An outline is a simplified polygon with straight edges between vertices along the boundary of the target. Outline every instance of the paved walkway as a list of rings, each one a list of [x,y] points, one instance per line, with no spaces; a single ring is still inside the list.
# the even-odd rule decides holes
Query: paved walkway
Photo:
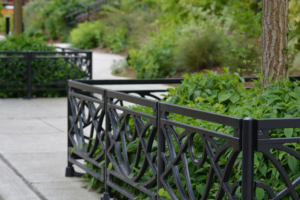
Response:
[[[75,200],[79,199],[100,200],[100,195],[93,190],[89,191],[82,187],[82,178],[67,178],[64,176],[67,163],[67,98],[37,98],[32,100],[16,99],[0,99],[0,175],[1,179],[0,184],[0,200],[33,200],[38,199],[61,200]],[[93,73],[94,79],[118,79],[123,78],[111,75],[110,67],[113,60],[124,59],[120,56],[108,54],[93,53]],[[117,86],[112,89],[141,89],[146,87],[141,86],[137,87],[129,86]],[[147,87],[151,88],[160,89],[169,87],[164,85],[156,85]]]
[[[7,39],[6,38],[4,35],[0,35],[0,41],[3,40]]]

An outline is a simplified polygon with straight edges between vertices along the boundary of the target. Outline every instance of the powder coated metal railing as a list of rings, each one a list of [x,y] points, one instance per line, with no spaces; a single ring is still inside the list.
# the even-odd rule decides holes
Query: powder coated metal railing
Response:
[[[159,196],[158,192],[163,186],[172,199],[196,200],[196,192],[191,184],[191,175],[189,171],[188,158],[194,167],[199,170],[205,166],[209,168],[209,172],[201,199],[207,199],[215,180],[219,186],[215,199],[227,198],[233,200],[237,199],[236,194],[237,189],[241,187],[241,200],[254,200],[255,188],[262,188],[268,196],[268,199],[281,199],[289,194],[292,199],[299,199],[294,189],[300,184],[300,177],[292,182],[279,161],[270,153],[270,149],[277,149],[287,152],[300,160],[300,154],[296,151],[285,146],[286,143],[300,143],[300,137],[286,138],[269,138],[269,130],[277,128],[300,128],[300,119],[267,119],[237,118],[170,104],[152,99],[162,99],[154,94],[165,90],[148,90],[116,91],[105,89],[105,85],[152,84],[180,84],[183,79],[161,79],[147,80],[107,80],[69,81],[68,106],[68,165],[66,171],[66,177],[81,176],[81,174],[74,172],[74,164],[105,184],[105,191],[102,199],[109,200],[112,196],[111,190],[113,189],[130,199],[136,198],[136,194],[130,189],[126,189],[120,185],[120,181],[149,196],[153,200],[165,198]],[[275,194],[272,188],[264,183],[254,180],[254,152],[262,152],[274,165],[284,182],[285,186],[279,193]],[[174,115],[232,127],[234,134],[230,135],[220,132],[210,130],[175,120]],[[234,164],[240,153],[242,157],[242,172],[241,179],[234,182],[229,181]],[[196,135],[202,142],[202,149],[195,149],[202,154],[201,159],[197,157],[193,146]],[[136,152],[130,152],[134,159],[128,157],[130,149],[126,146],[133,141],[137,142]],[[220,158],[230,148],[231,152],[224,166],[219,164]],[[96,169],[91,169],[77,160],[83,159],[93,164]],[[147,180],[142,180],[147,170],[152,172],[152,177]],[[134,109],[129,105],[135,105],[144,108],[147,112]],[[171,176],[175,184],[171,185],[168,180]],[[140,170],[135,174],[135,168]],[[142,164],[138,164],[143,157]],[[154,187],[158,188],[156,190],[150,189]]]
[[[29,52],[22,51],[0,52],[0,91],[10,92],[11,91],[22,91],[27,92],[27,98],[31,98],[33,91],[67,90],[67,79],[77,79],[81,78],[86,79],[92,79],[92,52],[90,51],[69,49],[60,48],[60,51],[43,51]],[[64,70],[63,75],[59,74]]]

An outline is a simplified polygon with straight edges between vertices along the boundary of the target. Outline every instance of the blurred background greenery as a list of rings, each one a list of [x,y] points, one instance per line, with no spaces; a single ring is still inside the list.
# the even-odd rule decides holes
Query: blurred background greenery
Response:
[[[92,21],[85,21],[76,25],[69,25],[64,16],[98,0],[91,0],[87,2],[83,0],[34,0],[25,5],[24,16],[25,34],[31,37],[37,37],[49,42],[55,41],[72,43],[74,47],[85,49],[99,48],[107,52],[127,55],[127,66],[123,63],[119,66],[115,64],[113,69],[123,68],[115,71],[133,71],[136,78],[152,78],[179,77],[185,72],[198,72],[204,69],[218,70],[222,67],[228,67],[232,73],[241,68],[242,75],[254,75],[260,71],[261,49],[261,0],[221,0],[217,1],[211,0],[125,0],[118,1],[110,6],[103,6],[104,9],[97,13],[99,19]],[[298,51],[300,47],[300,2],[296,0],[290,0],[290,21],[289,44],[290,75],[300,75],[300,55]],[[4,32],[4,16],[0,16],[0,32]]]

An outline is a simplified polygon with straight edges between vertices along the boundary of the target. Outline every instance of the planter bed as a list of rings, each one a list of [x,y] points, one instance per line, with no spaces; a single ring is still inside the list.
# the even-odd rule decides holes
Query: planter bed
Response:
[[[73,164],[105,184],[104,200],[108,200],[112,195],[112,189],[130,199],[136,198],[135,191],[139,191],[154,199],[166,199],[158,195],[162,186],[172,199],[197,199],[195,190],[191,183],[190,165],[187,161],[190,159],[194,169],[199,170],[204,167],[209,167],[209,173],[201,199],[207,199],[212,186],[217,182],[220,186],[216,195],[215,199],[237,199],[235,195],[238,187],[241,191],[241,195],[238,199],[253,200],[256,188],[262,188],[268,195],[268,199],[281,199],[289,194],[292,199],[299,199],[294,189],[300,184],[300,177],[292,181],[276,158],[270,152],[271,148],[284,151],[292,155],[300,161],[300,156],[298,152],[282,145],[288,143],[300,143],[300,137],[284,138],[270,138],[268,133],[271,129],[286,128],[300,128],[300,118],[288,119],[266,119],[238,118],[189,108],[166,103],[162,101],[153,100],[163,98],[154,94],[164,92],[164,90],[156,90],[116,91],[105,89],[105,85],[142,84],[180,84],[183,79],[160,79],[152,80],[144,79],[142,80],[90,80],[68,81],[68,165],[66,171],[66,177],[79,176],[83,175],[74,171]],[[274,164],[286,186],[279,193],[275,194],[270,186],[254,180],[254,152],[260,152]],[[233,136],[220,132],[214,131],[176,121],[173,114],[232,127],[234,131]],[[242,178],[233,182],[229,181],[236,159],[242,159]],[[196,136],[202,139],[204,149],[196,149],[192,147]],[[230,148],[231,152],[224,164],[220,164],[220,157]],[[135,153],[130,152],[129,143],[137,140],[138,146]],[[82,159],[93,164],[97,170],[92,170],[77,160]],[[141,183],[147,171],[152,171],[152,177]],[[141,106],[143,111],[135,110],[132,105]],[[126,189],[119,184],[123,182],[131,186]],[[176,184],[171,185],[168,180],[171,176]],[[203,152],[199,159],[194,151]],[[134,121],[134,127],[130,127],[129,120]],[[218,145],[219,140],[223,140],[223,146]],[[299,77],[292,77],[291,79],[299,79]],[[143,158],[142,164],[138,163]],[[181,129],[181,133],[176,133]],[[138,168],[137,173],[134,168]]]

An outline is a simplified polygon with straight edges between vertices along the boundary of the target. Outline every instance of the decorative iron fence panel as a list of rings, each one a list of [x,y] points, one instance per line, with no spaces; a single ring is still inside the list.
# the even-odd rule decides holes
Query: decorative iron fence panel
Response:
[[[92,51],[85,51],[71,50],[67,51],[63,50],[62,52],[51,51],[47,52],[0,52],[0,91],[22,91],[27,92],[27,98],[32,98],[32,91],[67,90],[67,79],[92,79]]]
[[[276,200],[282,199],[288,195],[293,199],[299,199],[300,197],[295,193],[296,187],[299,192],[300,180],[300,176],[295,175],[293,182],[289,174],[287,173],[282,164],[282,160],[278,157],[276,157],[270,152],[275,149],[281,153],[289,153],[289,159],[295,158],[296,162],[300,162],[300,154],[298,148],[295,144],[300,144],[300,137],[292,137],[294,136],[283,138],[270,138],[270,132],[272,129],[285,128],[299,128],[299,119],[262,119],[256,121],[257,125],[256,126],[255,132],[257,136],[257,140],[255,146],[255,151],[260,152],[267,158],[269,162],[273,164],[278,172],[278,179],[282,179],[284,183],[284,186],[281,191],[276,193],[273,188],[274,184],[269,185],[260,181],[255,181],[255,188],[261,188],[268,194],[268,198]]]
[[[159,134],[161,138],[160,144],[162,148],[160,153],[163,160],[163,172],[160,176],[160,179],[164,187],[173,199],[189,199],[194,200],[198,199],[193,190],[191,182],[192,173],[203,166],[206,162],[210,167],[206,186],[201,199],[207,199],[213,184],[213,177],[215,174],[220,184],[216,199],[223,199],[225,194],[228,199],[234,199],[235,193],[233,191],[236,184],[242,180],[237,180],[235,184],[231,187],[229,183],[230,174],[233,168],[232,168],[241,150],[240,143],[240,139],[242,124],[242,119],[201,111],[164,103],[160,103],[160,109],[161,117],[159,118],[161,131]],[[189,125],[181,122],[174,121],[174,114],[179,115],[179,120],[185,117],[189,117],[195,119],[203,120],[232,127],[234,130],[234,135],[232,136],[223,133]],[[221,157],[229,148],[233,148],[225,165],[222,167],[219,163]],[[202,143],[202,158],[197,158],[193,148],[194,142],[200,144]],[[179,196],[175,194],[174,190],[168,181],[168,176],[174,176],[174,180]],[[189,173],[190,166],[187,158],[190,158],[192,165],[195,166],[194,170]],[[168,149],[168,157],[165,150],[165,149]],[[180,170],[180,165],[182,165],[182,169]],[[184,177],[180,178],[183,173]],[[166,140],[167,145],[164,144]],[[209,162],[206,161],[208,157]]]
[[[263,119],[257,120],[249,118],[242,119],[169,104],[155,99],[162,99],[154,94],[164,90],[136,90],[114,91],[94,86],[98,85],[147,84],[180,84],[183,79],[162,79],[154,80],[147,79],[143,80],[93,80],[69,81],[68,119],[68,166],[66,170],[66,176],[80,176],[74,170],[73,164],[80,167],[106,185],[102,200],[109,200],[112,196],[111,190],[113,189],[129,199],[137,198],[136,190],[154,200],[165,200],[158,193],[163,187],[171,199],[207,199],[213,187],[217,190],[214,199],[235,199],[253,200],[257,188],[263,189],[270,199],[281,199],[289,195],[292,200],[300,199],[295,192],[300,184],[300,178],[287,173],[279,160],[270,152],[274,149],[285,153],[299,161],[300,155],[298,151],[292,149],[289,145],[300,144],[300,137],[280,138],[270,138],[269,133],[271,129],[299,128],[300,119]],[[274,165],[285,185],[280,192],[274,191],[273,187],[263,182],[254,180],[255,152],[261,152],[270,163]],[[195,189],[194,174],[199,172],[204,173],[205,186],[201,195]],[[241,180],[234,178],[234,169],[238,159],[241,166]],[[97,166],[100,170],[91,169],[76,160],[83,159]],[[205,123],[210,123],[211,130],[200,126]],[[90,125],[89,135],[85,135],[85,129]],[[132,150],[132,143],[136,143],[136,148]],[[300,78],[291,76],[291,80]],[[91,138],[96,142],[91,145]],[[235,195],[239,189],[240,196]],[[146,99],[140,97],[149,97],[153,99]],[[138,94],[138,96],[130,95],[132,93]],[[223,132],[225,127],[229,132]]]

